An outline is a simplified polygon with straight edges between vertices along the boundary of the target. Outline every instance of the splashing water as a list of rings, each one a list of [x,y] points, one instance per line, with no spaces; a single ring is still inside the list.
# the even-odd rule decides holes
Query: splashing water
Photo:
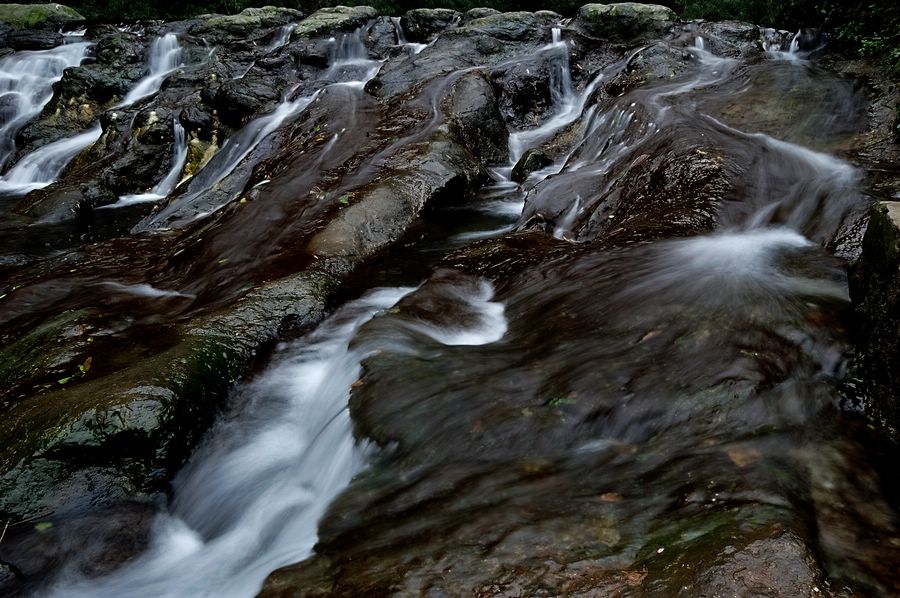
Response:
[[[93,44],[84,42],[63,45],[50,50],[25,52],[17,52],[0,59],[0,170],[6,165],[15,150],[15,136],[24,125],[37,116],[52,97],[52,85],[61,79],[66,68],[79,65]]]

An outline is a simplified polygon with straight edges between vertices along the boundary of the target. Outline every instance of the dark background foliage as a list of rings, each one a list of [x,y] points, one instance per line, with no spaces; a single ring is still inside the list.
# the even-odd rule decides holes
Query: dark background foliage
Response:
[[[895,0],[876,2],[869,0],[656,0],[660,4],[671,7],[683,18],[716,20],[735,19],[773,27],[793,30],[802,27],[816,27],[834,34],[834,43],[844,52],[881,60],[896,77],[900,72],[900,3]],[[335,3],[323,0],[73,0],[66,3],[93,21],[126,21],[144,19],[180,19],[206,13],[235,13],[250,6],[277,5],[298,9],[307,13]],[[355,2],[371,5],[383,14],[400,15],[411,8],[444,7],[464,11],[474,7],[489,6],[503,11],[520,10],[552,10],[567,16],[573,15],[586,0],[372,0]]]

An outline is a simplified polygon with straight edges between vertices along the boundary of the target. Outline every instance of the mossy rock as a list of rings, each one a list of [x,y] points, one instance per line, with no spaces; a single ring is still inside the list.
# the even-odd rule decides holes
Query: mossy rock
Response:
[[[235,15],[208,15],[201,17],[202,21],[191,28],[191,33],[195,35],[212,36],[217,39],[224,36],[248,37],[258,30],[282,26],[301,21],[305,15],[297,10],[279,7],[267,6],[248,8]]]
[[[368,6],[358,6],[352,7],[340,6],[319,9],[300,23],[294,30],[292,38],[309,37],[340,31],[351,31],[364,25],[369,21],[378,17],[378,10]]]
[[[669,8],[660,5],[625,2],[612,4],[587,4],[580,9],[575,22],[576,28],[593,37],[618,39],[625,41],[664,34],[677,20],[676,14]]]
[[[59,4],[0,4],[0,22],[4,22],[21,29],[29,29],[39,27],[45,27],[50,28],[79,23],[85,21],[84,17],[72,8]]]
[[[0,442],[5,448],[0,463],[0,513],[19,518],[50,510],[59,512],[96,506],[156,488],[179,468],[213,420],[230,388],[249,371],[259,354],[276,339],[285,323],[312,325],[324,318],[326,301],[336,290],[334,279],[318,272],[305,272],[255,288],[233,306],[176,328],[168,347],[111,374],[93,378],[93,370],[51,391],[27,397],[3,412],[0,425]],[[71,314],[55,327],[69,326],[77,314]],[[40,328],[38,336],[48,332]]]

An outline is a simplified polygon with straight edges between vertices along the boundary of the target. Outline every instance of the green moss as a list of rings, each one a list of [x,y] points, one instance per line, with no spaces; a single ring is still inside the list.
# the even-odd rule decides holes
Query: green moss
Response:
[[[80,22],[86,19],[74,9],[60,4],[0,4],[0,22],[5,22],[22,29],[33,28],[44,23],[59,24]]]

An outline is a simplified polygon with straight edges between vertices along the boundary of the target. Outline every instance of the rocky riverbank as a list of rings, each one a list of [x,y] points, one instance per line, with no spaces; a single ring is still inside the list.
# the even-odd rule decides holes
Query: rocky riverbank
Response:
[[[0,588],[29,593],[67,562],[91,575],[103,574],[144,548],[151,515],[236,386],[264,362],[275,343],[304,334],[367,283],[374,264],[396,269],[448,213],[489,204],[496,185],[525,201],[513,227],[480,242],[456,242],[421,259],[429,280],[390,312],[363,327],[358,343],[387,343],[397,322],[437,317],[459,289],[490,280],[512,323],[502,351],[432,347],[428,358],[389,350],[368,357],[349,404],[358,436],[384,449],[374,465],[339,497],[321,522],[317,550],[307,561],[272,574],[264,595],[545,595],[751,593],[770,587],[781,596],[897,591],[893,504],[880,493],[884,471],[864,462],[872,440],[854,415],[828,407],[843,374],[839,353],[856,341],[867,413],[892,427],[897,416],[889,358],[896,343],[896,229],[890,203],[868,223],[868,196],[896,200],[890,92],[854,79],[854,66],[824,55],[816,39],[742,23],[682,22],[664,6],[587,4],[572,20],[551,12],[419,9],[392,20],[368,7],[324,8],[312,14],[270,7],[169,23],[82,26],[78,14],[61,7],[37,14],[0,6],[0,61],[68,44],[90,43],[83,60],[61,72],[38,115],[16,127],[3,181],[0,270],[0,522],[13,522],[0,547]],[[793,331],[796,317],[813,327],[801,338],[760,333],[756,311],[701,310],[716,284],[688,300],[664,293],[617,297],[617,289],[635,287],[665,252],[690,251],[675,240],[740,226],[755,214],[754,227],[797,230],[813,244],[783,266],[794,276],[823,283],[801,292],[807,304],[767,327]],[[41,151],[97,130],[48,181],[17,168]],[[845,263],[854,264],[854,302],[862,315],[858,339],[830,321],[848,308],[840,288]],[[128,536],[98,525],[98,549],[80,554],[74,538],[107,516],[132,527]],[[817,425],[852,429],[815,450],[795,439]],[[615,427],[623,395],[647,420],[638,431]],[[631,315],[594,309],[597,296],[644,306]],[[574,359],[567,346],[586,346],[597,336],[613,343]],[[841,514],[827,495],[835,486],[851,506]],[[672,463],[698,437],[711,438],[708,446]],[[653,504],[641,500],[644,483],[663,495]],[[740,292],[778,305],[759,286]],[[809,377],[789,390],[785,382],[799,372]],[[736,349],[719,335],[744,334]],[[852,519],[854,542],[838,536]],[[762,416],[749,407],[759,401],[772,408]],[[447,306],[446,319],[472,318]],[[780,461],[781,441],[791,445],[790,458]],[[603,449],[580,451],[600,435]],[[790,501],[816,505],[813,516]],[[809,479],[790,480],[798,467]]]

